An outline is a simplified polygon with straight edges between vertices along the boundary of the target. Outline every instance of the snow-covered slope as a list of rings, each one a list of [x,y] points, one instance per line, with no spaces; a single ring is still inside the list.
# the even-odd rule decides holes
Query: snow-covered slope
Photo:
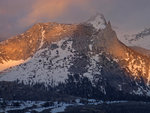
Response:
[[[130,43],[135,46],[138,46],[143,48],[148,49],[150,50],[150,35],[148,36],[141,37],[141,38],[136,40],[135,37],[134,37],[129,40],[129,44]]]
[[[15,67],[10,68],[1,72],[0,75],[0,81],[16,81],[20,83],[23,83],[32,85],[38,83],[42,83],[47,86],[58,86],[61,84],[67,92],[70,92],[70,94],[76,94],[76,90],[80,90],[81,95],[84,94],[83,90],[90,96],[110,95],[110,92],[114,91],[114,93],[122,92],[126,94],[144,95],[149,95],[150,69],[150,59],[146,56],[133,50],[122,43],[118,40],[115,32],[112,28],[110,22],[106,22],[105,18],[99,14],[90,19],[86,22],[78,25],[70,24],[46,23],[34,25],[32,28],[25,33],[5,42],[0,45],[2,47],[0,56],[1,66],[4,61],[8,61],[13,59],[17,61],[17,60],[31,58],[28,61]],[[22,45],[12,48],[18,44],[19,41]],[[9,52],[13,52],[10,55]],[[58,90],[64,90],[62,88]],[[95,95],[94,91],[97,92]]]
[[[72,41],[67,41],[67,37],[66,40],[61,40],[57,42],[53,42],[52,45],[46,48],[40,50],[34,55],[32,59],[28,61],[28,62],[14,68],[6,70],[6,71],[3,76],[3,74],[0,75],[2,76],[0,80],[3,81],[14,81],[18,79],[18,80],[22,81],[27,84],[40,82],[38,83],[52,84],[52,82],[56,84],[59,82],[64,82],[67,77],[68,74],[70,74],[68,70],[71,64],[71,61],[74,55],[74,51],[72,47]],[[51,50],[51,46],[56,46],[56,48]],[[64,48],[62,48],[62,46],[67,46]],[[65,44],[67,45],[64,45]]]
[[[25,63],[27,60],[26,61],[24,60],[10,60],[8,61],[4,61],[4,62],[0,64],[0,71],[2,71],[11,67],[17,66],[17,65]]]
[[[150,29],[144,29],[144,30],[138,33],[131,34],[125,33],[118,31],[118,34],[120,34],[119,39],[124,43],[129,46],[135,46],[147,49],[148,50],[150,50]]]
[[[76,28],[76,25],[68,25],[53,23],[44,23],[46,24],[38,23],[40,24],[36,24],[23,34],[13,37],[5,41],[1,42],[0,43],[0,71],[2,71],[11,67],[24,63],[30,59],[34,54],[48,44],[54,41],[61,40],[58,38],[62,37],[61,38],[69,36]]]
[[[11,67],[16,66],[20,64],[22,64],[29,60],[35,53],[36,51],[42,47],[44,38],[44,32],[43,28],[40,27],[40,25],[36,25],[34,26],[26,32],[22,34],[11,38],[5,41],[1,42],[0,43],[0,71],[2,71]],[[37,33],[38,35],[38,36],[36,35]]]
[[[41,49],[47,39],[47,37],[52,37],[50,36],[45,36],[45,32],[46,32],[45,28],[50,24],[48,23],[47,25],[47,22],[44,26],[41,24],[34,25],[34,26],[25,33],[22,34],[0,43],[0,71],[2,71],[11,67],[16,66],[20,64],[24,63],[40,49]],[[96,15],[90,18],[86,23],[92,25],[96,30],[105,29],[106,27],[106,21],[103,15],[101,14],[96,14]],[[64,26],[66,25],[61,25],[59,24],[53,23],[54,28],[52,29],[56,28],[57,29],[53,32],[50,32],[51,34],[49,34],[55,37],[58,36],[59,38],[59,35],[62,36],[62,32],[59,31],[62,29],[64,33],[65,32],[67,31]],[[22,40],[20,40],[19,37],[22,38],[24,39]],[[16,51],[18,55],[16,57]],[[75,28],[70,28],[73,29]],[[54,34],[51,33],[56,33]],[[12,41],[15,40],[17,41]],[[54,25],[56,24],[56,26]],[[51,40],[50,38],[49,40]],[[13,54],[13,58],[12,56]],[[6,45],[8,46],[5,46]]]

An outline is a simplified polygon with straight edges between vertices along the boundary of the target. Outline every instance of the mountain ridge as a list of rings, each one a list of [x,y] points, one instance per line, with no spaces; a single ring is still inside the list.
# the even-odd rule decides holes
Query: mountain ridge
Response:
[[[124,43],[129,46],[135,46],[140,47],[146,49],[148,49],[149,51],[150,47],[149,43],[150,39],[149,41],[150,37],[149,39],[150,35],[150,28],[144,28],[146,29],[142,30],[139,32],[132,34],[134,33],[122,33],[124,32],[121,33],[117,28],[117,30],[120,35],[119,39]]]
[[[24,34],[18,36],[10,40],[13,44],[14,39],[25,40],[25,44],[21,48],[25,49],[25,53],[27,53],[23,58],[24,60],[30,58],[28,61],[15,67],[5,70],[0,73],[0,81],[17,81],[22,82],[26,84],[32,85],[38,83],[43,83],[47,86],[50,85],[55,88],[56,86],[61,92],[67,92],[67,94],[73,95],[80,96],[82,95],[82,88],[77,86],[84,86],[83,88],[87,88],[83,94],[89,95],[89,97],[102,95],[112,96],[114,95],[108,94],[114,89],[114,93],[136,95],[149,96],[150,94],[149,80],[150,76],[150,62],[147,56],[137,52],[130,48],[125,45],[118,40],[116,32],[112,28],[110,22],[106,22],[105,19],[101,19],[101,15],[97,15],[101,22],[97,22],[98,18],[94,24],[89,22],[76,25],[68,24],[67,25],[54,23],[36,24]],[[8,54],[6,51],[14,47],[10,45],[4,52],[5,54],[0,55],[0,58],[7,61],[12,54]],[[21,52],[24,56],[24,52],[17,48],[14,50],[14,54],[18,54],[17,58],[20,60],[22,57]],[[76,94],[76,92],[70,90],[70,88],[76,91],[81,88],[80,95]],[[7,41],[0,46],[4,45],[4,48],[10,42]],[[28,43],[33,46],[28,48]],[[14,44],[19,44],[19,40]],[[101,26],[97,27],[97,24]],[[93,90],[96,92],[98,93],[94,93]],[[61,85],[65,87],[62,88]],[[20,51],[20,53],[16,52]],[[61,87],[62,89],[58,88]],[[94,17],[97,18],[97,16]]]

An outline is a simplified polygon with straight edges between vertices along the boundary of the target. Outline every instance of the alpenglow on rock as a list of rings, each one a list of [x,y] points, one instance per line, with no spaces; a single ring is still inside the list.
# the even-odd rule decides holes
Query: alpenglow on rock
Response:
[[[70,88],[75,88],[79,89],[83,87],[76,87],[84,85],[85,89],[89,89],[88,96],[90,97],[104,95],[113,96],[109,93],[111,92],[123,94],[135,95],[150,96],[150,88],[149,84],[150,78],[150,61],[148,57],[131,49],[119,41],[115,32],[111,27],[111,23],[106,21],[103,15],[98,14],[90,19],[86,22],[79,24],[69,24],[47,23],[42,23],[36,24],[30,29],[26,32],[22,34],[0,43],[0,81],[17,81],[22,82],[25,84],[31,84],[42,83],[46,86],[51,85],[52,87],[56,87],[63,83],[64,88],[60,88],[70,94],[77,95],[75,92],[71,92]],[[6,64],[5,68],[2,67]]]

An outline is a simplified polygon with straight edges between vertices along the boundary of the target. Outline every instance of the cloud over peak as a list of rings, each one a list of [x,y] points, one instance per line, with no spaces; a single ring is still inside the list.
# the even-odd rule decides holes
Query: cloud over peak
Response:
[[[121,27],[130,30],[148,26],[150,26],[150,24],[148,25],[150,18],[149,12],[150,8],[150,0],[0,0],[0,39],[1,41],[1,37],[5,37],[9,38],[9,37],[20,33],[25,31],[28,28],[34,24],[40,22],[51,22],[56,21],[54,22],[72,23],[81,22],[84,20],[88,20],[86,19],[97,12],[103,13],[107,19],[110,19],[115,26]]]
[[[71,11],[71,8],[75,7],[80,9],[81,11],[86,4],[86,7],[89,2],[89,0],[36,0],[36,1],[32,6],[31,11],[20,20],[21,23],[25,23],[26,25],[30,25],[44,19],[55,19],[60,17],[58,16],[64,15],[69,12],[70,9]]]

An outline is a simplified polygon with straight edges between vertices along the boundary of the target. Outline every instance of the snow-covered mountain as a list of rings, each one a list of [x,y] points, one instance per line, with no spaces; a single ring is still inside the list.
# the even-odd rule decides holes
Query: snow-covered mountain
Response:
[[[120,36],[120,39],[121,41],[129,46],[135,46],[149,50],[150,50],[150,42],[149,44],[150,40],[150,28],[147,28],[138,33],[132,34],[130,34],[120,33],[124,35]]]
[[[135,51],[132,48],[128,47],[118,40],[117,36],[115,32],[111,27],[111,23],[106,21],[103,15],[98,14],[85,22],[77,25],[71,24],[45,23],[40,23],[35,25],[25,33],[0,43],[0,81],[7,81],[11,82],[15,81],[26,84],[31,85],[38,83],[42,83],[46,86],[56,87],[63,92],[72,95],[85,97],[85,95],[89,97],[102,97],[102,95],[114,97],[118,95],[131,95],[150,96],[150,88],[149,84],[150,78],[150,62],[149,58],[145,55]]]

